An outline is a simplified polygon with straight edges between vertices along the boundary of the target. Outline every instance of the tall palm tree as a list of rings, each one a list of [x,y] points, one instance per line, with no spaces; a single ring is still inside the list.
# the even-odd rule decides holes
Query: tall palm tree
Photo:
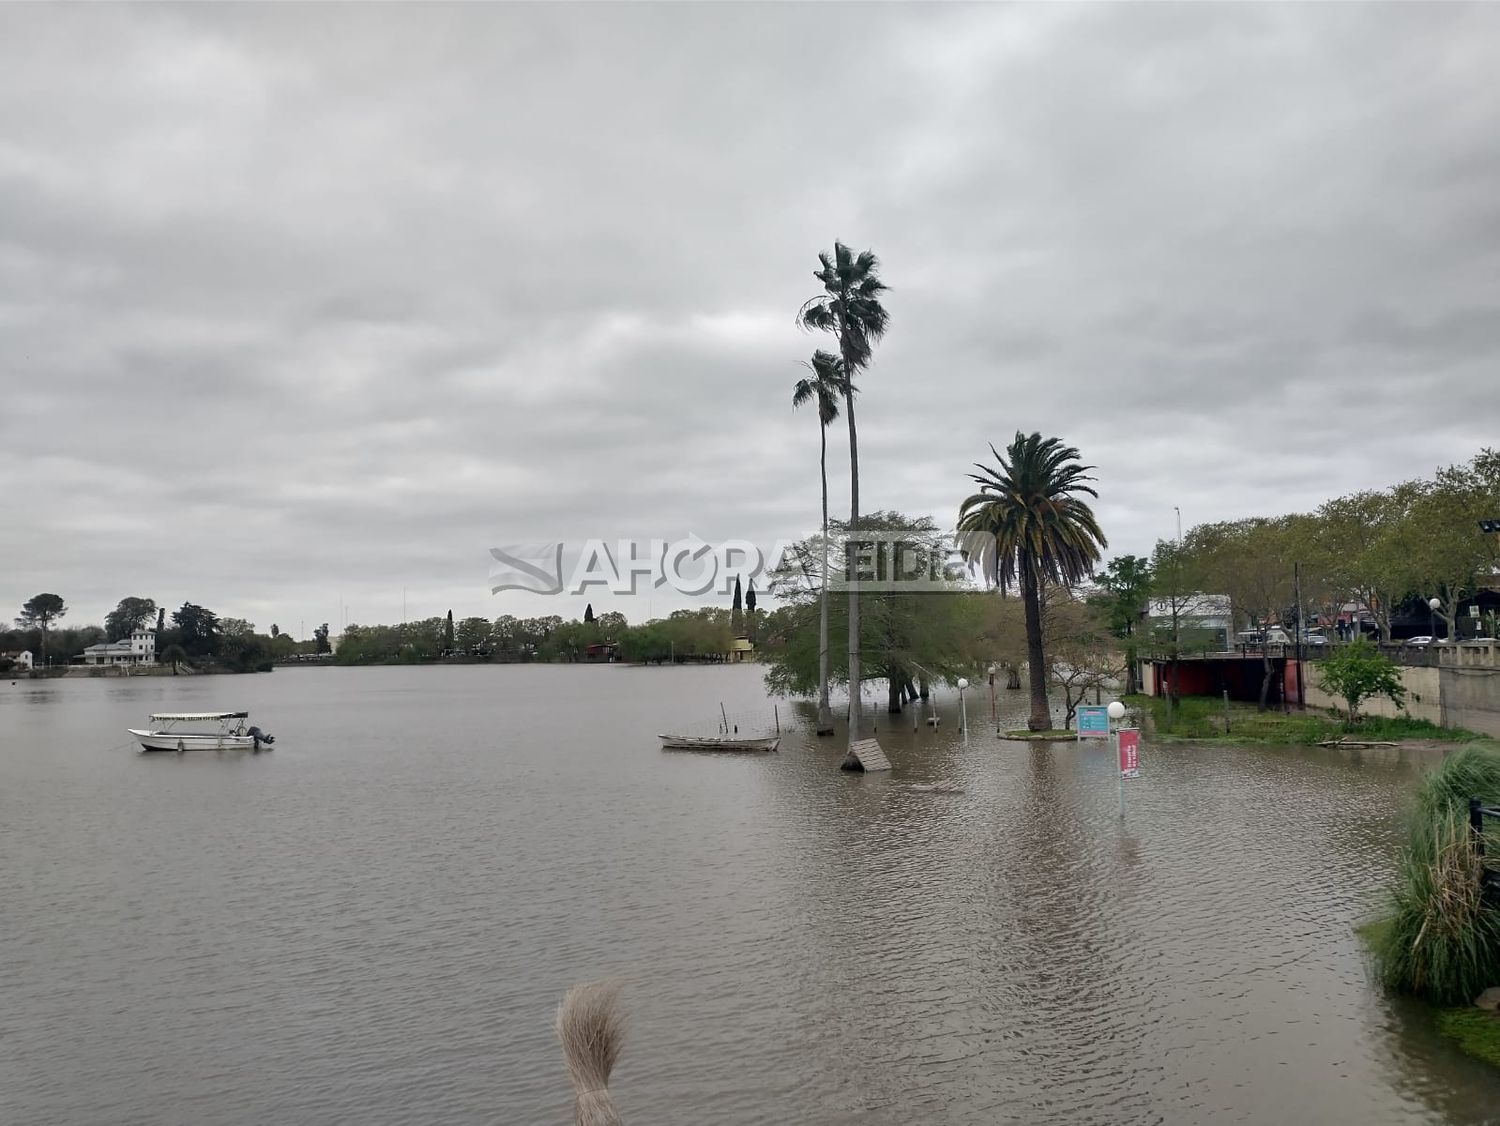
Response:
[[[857,431],[851,385],[855,373],[868,367],[875,345],[888,329],[889,316],[880,299],[887,288],[878,275],[879,261],[871,250],[856,254],[842,242],[835,242],[833,253],[819,252],[820,267],[813,272],[824,292],[806,301],[796,317],[801,327],[833,333],[837,339],[842,367],[843,399],[849,433],[851,494],[849,536],[846,545],[846,579],[849,585],[849,610],[848,669],[850,692],[849,739],[852,744],[860,735],[860,616],[855,564],[859,547],[859,481]]]
[[[1038,731],[1051,728],[1041,616],[1041,594],[1044,581],[1072,585],[1091,574],[1107,543],[1088,504],[1077,493],[1097,497],[1086,472],[1095,467],[1080,465],[1078,450],[1036,433],[1026,436],[1019,431],[1003,456],[991,445],[999,469],[976,463],[979,473],[969,475],[981,488],[960,505],[958,528],[965,536],[965,554],[1004,595],[1012,585],[1020,586],[1028,647],[1030,705],[1029,730]]]
[[[819,694],[815,732],[821,736],[834,731],[829,699],[828,536],[829,532],[828,489],[826,462],[827,427],[838,418],[845,385],[842,359],[819,349],[805,365],[812,374],[797,381],[793,388],[792,405],[794,410],[816,400],[820,439],[820,470],[822,494],[822,562],[819,629]]]

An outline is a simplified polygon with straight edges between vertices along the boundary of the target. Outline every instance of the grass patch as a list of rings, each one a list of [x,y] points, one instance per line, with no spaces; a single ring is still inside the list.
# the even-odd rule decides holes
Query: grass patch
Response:
[[[1439,1012],[1436,1017],[1437,1027],[1441,1034],[1455,1041],[1465,1053],[1496,1066],[1500,1068],[1500,1021],[1494,1014],[1470,1007],[1447,1009]]]
[[[1370,951],[1380,950],[1389,939],[1392,927],[1392,920],[1388,918],[1383,918],[1370,921],[1355,928],[1355,933]]]
[[[1342,738],[1371,741],[1433,740],[1460,743],[1482,741],[1484,737],[1467,730],[1440,727],[1424,720],[1407,717],[1363,717],[1353,731],[1347,730],[1342,718],[1331,713],[1311,711],[1285,713],[1272,707],[1262,712],[1253,704],[1231,701],[1228,708],[1228,731],[1226,735],[1224,702],[1207,697],[1182,697],[1175,709],[1169,709],[1166,698],[1137,695],[1127,698],[1127,704],[1151,716],[1156,735],[1168,738],[1199,740],[1228,739],[1237,742],[1267,742],[1309,745]]]

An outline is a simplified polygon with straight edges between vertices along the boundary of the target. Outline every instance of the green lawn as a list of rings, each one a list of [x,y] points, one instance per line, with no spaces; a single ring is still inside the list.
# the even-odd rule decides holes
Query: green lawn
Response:
[[[1369,717],[1363,718],[1354,732],[1346,731],[1341,717],[1311,710],[1286,714],[1274,707],[1260,713],[1254,705],[1230,701],[1227,734],[1225,728],[1225,707],[1223,701],[1205,697],[1183,697],[1173,715],[1169,717],[1166,699],[1134,695],[1125,702],[1149,715],[1158,737],[1201,740],[1228,739],[1238,742],[1260,742],[1310,744],[1343,737],[1353,740],[1392,741],[1419,739],[1467,742],[1484,738],[1470,731],[1438,727],[1422,719]]]

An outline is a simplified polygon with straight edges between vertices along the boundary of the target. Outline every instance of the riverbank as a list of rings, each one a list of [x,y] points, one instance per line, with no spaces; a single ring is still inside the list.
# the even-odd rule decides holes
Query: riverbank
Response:
[[[1442,1037],[1453,1042],[1466,1055],[1500,1069],[1500,1012],[1477,1004],[1449,1006],[1440,1005],[1417,999],[1434,1029]],[[1391,920],[1381,919],[1359,926],[1356,930],[1369,956],[1374,957],[1391,928]]]
[[[1340,740],[1350,742],[1389,742],[1409,746],[1417,743],[1441,746],[1490,741],[1484,735],[1459,728],[1443,728],[1424,720],[1403,717],[1363,716],[1354,731],[1347,730],[1341,717],[1312,710],[1285,712],[1275,709],[1260,711],[1253,705],[1232,701],[1227,704],[1207,697],[1183,697],[1170,712],[1165,698],[1131,695],[1125,702],[1144,716],[1150,732],[1159,740],[1251,742],[1255,743],[1311,745]]]

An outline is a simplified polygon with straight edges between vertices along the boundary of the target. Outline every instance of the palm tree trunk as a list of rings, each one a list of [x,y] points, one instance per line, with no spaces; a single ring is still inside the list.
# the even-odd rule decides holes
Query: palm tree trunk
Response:
[[[826,466],[826,426],[818,416],[820,435],[820,470],[822,490],[822,573],[820,603],[819,642],[819,693],[815,729],[817,735],[832,735],[834,728],[829,701],[829,641],[828,532],[829,528],[827,471]]]
[[[1021,561],[1021,583],[1028,650],[1028,676],[1030,692],[1030,714],[1027,728],[1032,731],[1042,731],[1051,729],[1050,711],[1047,692],[1046,673],[1040,606],[1040,595],[1038,578],[1030,562],[1024,555]]]
[[[849,584],[848,637],[848,667],[850,702],[848,739],[851,744],[860,738],[860,693],[861,689],[860,646],[861,628],[857,573],[859,510],[859,482],[857,433],[852,385],[853,366],[851,352],[846,340],[846,332],[841,325],[840,340],[843,362],[843,382],[844,404],[849,433],[851,513],[846,551],[846,580]]]

